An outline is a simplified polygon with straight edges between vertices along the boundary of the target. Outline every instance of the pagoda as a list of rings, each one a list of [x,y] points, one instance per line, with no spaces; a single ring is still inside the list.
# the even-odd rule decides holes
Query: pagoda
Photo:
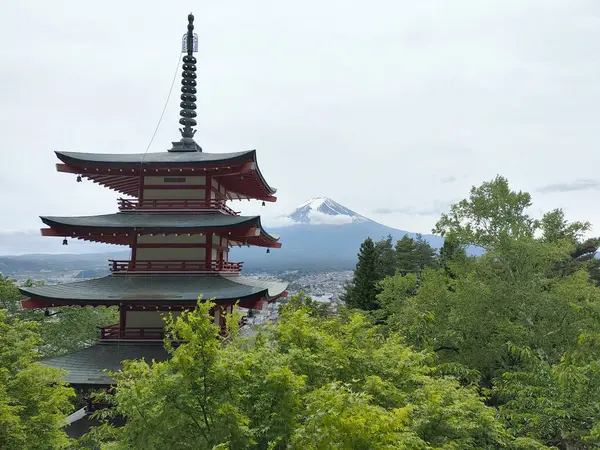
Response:
[[[286,284],[241,277],[242,262],[229,261],[229,250],[235,246],[259,246],[267,249],[281,247],[277,237],[264,230],[259,216],[242,216],[227,204],[231,200],[254,199],[264,202],[274,202],[276,189],[268,185],[259,168],[255,150],[232,153],[206,153],[194,140],[196,121],[196,66],[197,36],[194,32],[194,16],[189,14],[187,32],[183,37],[183,64],[180,111],[181,137],[167,152],[130,154],[101,154],[58,151],[57,171],[75,175],[78,182],[87,179],[120,193],[117,213],[103,215],[70,217],[42,216],[42,235],[63,238],[63,245],[74,239],[129,246],[130,260],[109,260],[110,276],[65,284],[20,288],[28,299],[22,301],[23,308],[59,308],[63,306],[99,307],[116,306],[119,310],[119,323],[100,329],[99,343],[75,353],[46,360],[45,364],[67,370],[66,380],[74,385],[108,385],[112,382],[103,369],[118,370],[123,359],[141,358],[162,360],[168,357],[162,345],[165,312],[177,313],[196,307],[199,297],[215,302],[212,312],[216,324],[224,328],[223,313],[230,312],[235,302],[244,308],[260,310],[265,304],[285,295]]]

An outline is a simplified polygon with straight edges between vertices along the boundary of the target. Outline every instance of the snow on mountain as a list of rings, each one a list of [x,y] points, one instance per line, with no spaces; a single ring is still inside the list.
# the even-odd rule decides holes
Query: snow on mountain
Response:
[[[343,206],[331,199],[326,197],[319,197],[310,199],[299,206],[294,212],[286,217],[294,223],[332,225],[341,225],[353,223],[363,223],[372,222],[371,220]]]

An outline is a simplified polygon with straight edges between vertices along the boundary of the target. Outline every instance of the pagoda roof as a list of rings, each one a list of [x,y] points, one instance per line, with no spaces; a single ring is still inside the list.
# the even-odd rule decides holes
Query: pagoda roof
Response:
[[[217,163],[230,163],[247,161],[256,159],[256,150],[249,150],[240,152],[222,153],[188,152],[155,152],[131,154],[112,154],[57,151],[55,152],[59,159],[67,164],[77,165],[92,164],[119,166],[129,166],[133,165],[138,166],[142,163],[149,166],[156,165],[162,166],[187,164],[202,165],[211,165]]]
[[[280,247],[279,236],[270,234],[262,228],[260,216],[242,216],[226,214],[222,212],[176,213],[133,211],[102,215],[86,216],[40,216],[43,223],[49,226],[50,230],[43,229],[41,234],[53,236],[67,236],[94,241],[125,245],[131,244],[131,239],[123,239],[135,230],[137,234],[151,233],[172,233],[176,232],[184,233],[215,232],[229,238],[234,241],[246,241],[250,245],[254,245],[270,247]]]
[[[254,198],[266,201],[276,201],[274,195],[277,190],[266,182],[257,164],[256,150],[228,153],[208,153],[197,151],[187,152],[164,152],[129,154],[111,154],[56,151],[56,155],[65,164],[58,164],[57,169],[62,172],[79,174],[93,181],[122,193],[136,197],[139,196],[139,178],[142,173],[147,175],[179,173],[183,175],[197,175],[208,174],[219,179],[222,184],[233,194],[232,199]]]
[[[205,300],[212,300],[218,303],[229,303],[239,301],[241,306],[260,310],[262,306],[261,300],[271,301],[284,294],[288,283],[260,280],[240,276],[171,275],[110,275],[105,277],[55,285],[32,286],[20,288],[21,293],[32,299],[23,301],[23,307],[37,308],[72,305],[88,305],[95,306],[124,305],[133,307],[166,306],[179,306],[188,307],[196,304],[200,295]]]
[[[107,343],[103,342],[66,355],[45,359],[40,362],[44,365],[67,371],[64,380],[73,385],[91,385],[108,386],[114,384],[114,381],[105,370],[116,372],[121,369],[123,360],[144,359],[148,364],[153,360],[158,362],[165,361],[169,356],[162,343],[141,343],[119,342]]]
[[[221,212],[185,213],[141,212],[121,212],[111,214],[88,216],[40,216],[41,220],[48,226],[58,226],[104,228],[112,229],[123,228],[150,229],[192,229],[234,227],[240,225],[260,226],[260,216],[240,216],[225,214]]]

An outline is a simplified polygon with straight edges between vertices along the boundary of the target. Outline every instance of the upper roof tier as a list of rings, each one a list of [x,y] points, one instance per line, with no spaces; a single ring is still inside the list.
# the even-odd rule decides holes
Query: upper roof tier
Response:
[[[179,213],[133,212],[120,212],[122,213],[91,216],[62,217],[54,216],[41,216],[41,220],[51,228],[41,229],[44,236],[72,237],[85,240],[131,246],[133,235],[156,234],[196,234],[213,233],[228,239],[233,246],[240,243],[265,247],[281,248],[278,235],[270,235],[261,225],[260,216],[238,216],[226,214],[220,212],[204,213]]]
[[[219,183],[225,188],[229,199],[257,199],[265,201],[276,201],[276,189],[268,185],[259,169],[255,150],[229,153],[181,152],[169,152],[129,154],[106,154],[56,151],[56,155],[64,164],[57,164],[57,171],[80,175],[124,194],[139,198],[142,176],[168,176],[179,175],[196,176],[203,175],[218,179]]]

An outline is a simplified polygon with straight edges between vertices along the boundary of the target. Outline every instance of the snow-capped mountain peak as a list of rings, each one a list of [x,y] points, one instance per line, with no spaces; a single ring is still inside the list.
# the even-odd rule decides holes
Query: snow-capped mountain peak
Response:
[[[286,217],[297,223],[323,224],[338,225],[361,222],[372,222],[371,220],[345,207],[331,199],[326,197],[320,197],[316,198],[311,198],[296,208],[294,212]]]

